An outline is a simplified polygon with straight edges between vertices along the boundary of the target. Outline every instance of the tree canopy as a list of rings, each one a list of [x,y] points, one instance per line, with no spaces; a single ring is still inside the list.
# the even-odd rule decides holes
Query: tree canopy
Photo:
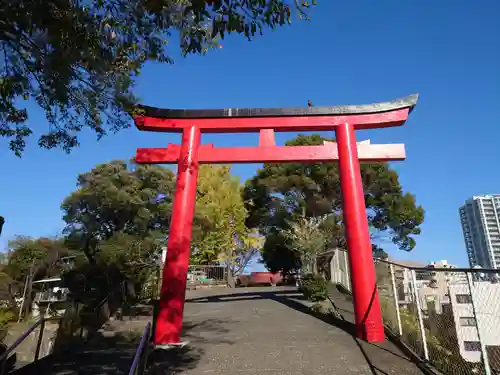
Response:
[[[153,232],[167,233],[170,223],[175,177],[170,169],[148,165],[138,165],[124,161],[113,161],[109,163],[98,165],[90,171],[79,176],[77,180],[77,189],[64,200],[61,207],[64,213],[63,219],[66,223],[65,232],[71,245],[84,249],[87,256],[92,259],[97,251],[100,242],[110,238],[116,233],[124,233],[141,237],[148,237]],[[161,194],[162,200],[157,199]]]
[[[95,167],[77,177],[77,188],[62,201],[63,219],[66,223],[63,237],[54,239],[25,237],[21,236],[10,242],[8,262],[3,268],[5,275],[0,286],[0,294],[11,296],[12,288],[24,285],[28,273],[35,280],[49,276],[62,276],[65,284],[76,299],[94,302],[103,298],[126,280],[129,284],[129,297],[133,295],[132,286],[141,287],[154,285],[159,269],[162,248],[167,244],[172,212],[172,203],[175,187],[175,176],[170,169],[153,165],[138,165],[131,161],[115,160]],[[225,264],[235,273],[243,269],[250,258],[261,246],[261,236],[254,230],[249,230],[245,224],[247,213],[242,196],[242,186],[226,166],[202,165],[200,169],[193,234],[191,262],[195,264]],[[65,255],[73,255],[72,269],[68,269],[58,260]]]
[[[194,238],[193,247],[197,248],[193,255],[195,262],[203,264],[211,263],[232,257],[232,250],[236,236],[245,236],[247,230],[245,224],[247,213],[242,197],[242,187],[238,179],[230,174],[230,168],[225,166],[214,167],[209,165],[201,165],[199,173],[199,179],[197,191],[196,216],[204,219],[202,233]]]
[[[153,165],[138,165],[131,161],[115,160],[95,167],[77,177],[77,187],[62,202],[63,219],[66,223],[63,238],[33,238],[20,236],[9,243],[8,263],[0,271],[0,298],[10,301],[22,291],[23,285],[29,285],[32,281],[51,276],[61,276],[64,284],[77,300],[92,305],[101,301],[127,284],[126,299],[133,298],[146,289],[154,290],[158,279],[161,253],[168,240],[172,211],[172,203],[175,187],[174,173],[169,169]],[[199,172],[192,246],[191,264],[219,264],[228,266],[233,275],[242,270],[250,259],[262,246],[262,238],[256,230],[249,229],[245,223],[248,214],[242,195],[243,187],[227,166],[202,165]],[[67,264],[61,261],[61,257],[70,255],[72,260]],[[27,288],[28,298],[32,297],[31,288]]]
[[[296,257],[300,257],[300,263],[302,264],[302,268],[308,273],[316,273],[317,259],[318,255],[326,250],[327,240],[327,234],[321,225],[325,217],[325,216],[321,217],[300,217],[295,221],[288,224],[289,229],[283,230],[281,234],[284,238],[286,245]]]
[[[342,221],[341,192],[337,163],[300,164],[266,164],[246,185],[244,195],[249,212],[248,227],[256,227],[267,236],[263,254],[264,263],[273,271],[288,270],[300,267],[301,262],[300,258],[287,243],[282,232],[290,229],[290,223],[297,222],[299,218],[326,217],[322,225],[328,234],[327,243],[330,248],[345,248]],[[373,236],[380,240],[390,240],[402,250],[410,251],[416,245],[415,236],[420,233],[420,226],[424,219],[424,209],[416,203],[415,195],[403,191],[396,172],[386,163],[362,163],[361,168],[362,179],[364,187],[367,215]],[[301,135],[285,144],[289,146],[304,145],[319,145],[326,141],[335,141],[316,134],[309,136]]]
[[[31,269],[34,280],[51,276],[58,276],[64,268],[59,261],[61,257],[67,256],[70,252],[64,245],[64,239],[44,238],[34,238],[19,236],[17,238],[9,242],[9,256],[5,271],[15,281],[23,282]]]
[[[297,9],[301,19],[310,2],[278,0],[101,0],[73,1],[11,0],[0,5],[0,47],[2,51],[0,61],[0,135],[9,139],[11,149],[20,156],[25,147],[25,139],[35,131],[27,125],[28,113],[26,101],[33,100],[45,113],[50,126],[47,130],[35,129],[39,135],[39,146],[47,148],[61,147],[68,152],[78,144],[78,132],[85,128],[93,130],[98,137],[129,126],[129,115],[138,101],[133,92],[134,83],[147,60],[173,63],[171,48],[167,43],[172,35],[179,38],[179,44],[183,55],[205,53],[227,34],[234,32],[250,39],[267,27],[272,29],[290,23],[292,9]]]
[[[100,258],[114,264],[128,275],[141,275],[157,265],[156,261],[160,255],[161,247],[165,245],[170,225],[175,184],[174,175],[170,169],[153,165],[138,165],[132,162],[114,161],[99,165],[78,177],[77,189],[62,202],[63,218],[66,223],[67,246],[82,249],[91,262],[100,252]],[[248,253],[259,247],[259,236],[245,226],[245,222],[248,214],[242,196],[242,186],[237,178],[232,175],[229,167],[202,165],[199,171],[195,217],[193,225],[192,262],[199,264],[212,264],[223,261],[241,263],[245,263]]]

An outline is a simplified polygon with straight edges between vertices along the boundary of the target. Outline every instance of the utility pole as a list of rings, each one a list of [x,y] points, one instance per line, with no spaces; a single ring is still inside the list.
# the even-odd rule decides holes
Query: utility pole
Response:
[[[29,270],[29,272],[26,278],[25,284],[23,292],[22,304],[19,310],[18,323],[21,320],[23,311],[24,309],[25,315],[24,313],[25,318],[28,315],[29,311],[29,303],[31,300],[32,285],[33,277],[34,264],[34,260],[33,260]]]
[[[27,287],[28,285],[28,281],[29,275],[27,275],[25,281],[25,286],[24,284],[23,292],[22,303],[19,309],[18,319],[18,323],[20,322],[22,317],[22,313],[24,308],[26,296]]]
[[[32,291],[32,286],[34,275],[34,263],[35,261],[33,260],[30,268],[28,281],[27,288],[26,298],[26,302],[24,306],[25,314],[25,318],[27,317],[30,311],[30,307]]]

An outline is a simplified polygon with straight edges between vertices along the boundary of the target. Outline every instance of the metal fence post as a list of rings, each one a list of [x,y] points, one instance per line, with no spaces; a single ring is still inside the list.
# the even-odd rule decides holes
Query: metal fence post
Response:
[[[486,346],[481,338],[481,331],[480,320],[477,315],[477,311],[474,296],[473,289],[472,274],[469,272],[466,273],[469,290],[471,297],[471,303],[475,320],[476,322],[476,326],[478,337],[480,344],[483,363],[485,371],[485,375],[491,375],[491,370],[489,364],[488,354],[487,353]]]
[[[417,290],[416,285],[416,272],[412,268],[411,273],[411,280],[415,301],[419,323],[419,325],[421,336],[425,360],[429,361],[429,356],[427,343],[425,330],[422,313],[420,301]]]
[[[37,361],[39,358],[41,348],[43,340],[43,336],[44,332],[46,319],[45,317],[45,311],[42,313],[44,314],[41,318],[41,322],[40,327],[38,338],[34,356],[34,361]]]
[[[390,268],[391,278],[395,305],[397,318],[398,330],[399,336],[402,336],[402,326],[400,312],[399,307],[397,290],[396,286],[394,269],[393,264],[389,264]]]

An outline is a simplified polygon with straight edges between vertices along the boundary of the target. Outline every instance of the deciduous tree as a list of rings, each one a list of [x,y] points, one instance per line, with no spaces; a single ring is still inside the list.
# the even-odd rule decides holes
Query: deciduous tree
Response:
[[[285,239],[285,243],[290,250],[294,253],[294,257],[299,257],[303,266],[305,272],[312,273],[316,273],[317,269],[317,256],[326,250],[327,240],[327,234],[322,230],[321,225],[326,217],[310,217],[308,218],[300,217],[289,224],[289,229],[284,230],[282,233]]]
[[[235,274],[241,271],[246,265],[250,259],[261,246],[261,241],[258,232],[249,230],[245,224],[248,213],[242,197],[242,186],[237,178],[231,174],[229,166],[218,166],[202,165],[200,169],[198,185],[198,195],[196,205],[196,217],[200,225],[201,233],[194,237],[193,246],[195,250],[191,258],[195,263],[210,264],[222,262],[228,265]]]
[[[129,126],[129,114],[138,100],[132,92],[135,81],[147,60],[172,63],[171,53],[167,45],[171,32],[178,36],[183,55],[204,53],[213,46],[217,46],[217,40],[232,32],[240,34],[249,39],[267,27],[273,28],[290,22],[291,5],[295,4],[301,16],[308,3],[296,0],[290,4],[284,0],[106,0],[75,1],[71,0],[11,0],[0,5],[0,116],[0,135],[10,139],[10,147],[18,156],[25,149],[25,138],[35,131],[27,124],[28,114],[25,101],[32,100],[45,112],[50,128],[35,130],[40,135],[39,145],[46,148],[61,147],[67,151],[78,145],[77,133],[85,128],[93,130],[99,137]]]
[[[298,164],[267,164],[259,170],[256,176],[247,182],[244,195],[249,212],[248,227],[256,227],[267,236],[263,257],[268,267],[274,271],[291,269],[300,263],[300,259],[293,259],[294,253],[287,245],[282,232],[290,228],[289,224],[301,217],[319,217],[327,215],[328,219],[325,223],[330,229],[330,247],[345,247],[345,241],[343,237],[340,181],[337,163]],[[415,247],[415,236],[420,234],[420,226],[424,219],[424,209],[416,203],[415,196],[403,190],[399,182],[398,175],[387,163],[362,163],[361,169],[368,219],[372,232],[378,239],[390,240],[402,250],[409,251]],[[316,134],[309,136],[301,135],[285,144],[289,146],[308,145],[319,145],[326,141],[335,141]]]
[[[9,258],[8,263],[5,268],[5,272],[15,281],[23,282],[31,269],[34,280],[49,276],[59,276],[63,270],[63,266],[59,261],[60,258],[69,254],[69,250],[65,247],[63,239],[40,238],[37,239],[23,236],[18,236],[17,238],[9,242]]]
[[[174,175],[170,169],[151,165],[138,165],[121,161],[115,161],[97,166],[89,172],[79,176],[77,189],[64,200],[62,207],[66,224],[67,245],[73,248],[82,249],[90,261],[94,261],[97,253],[103,251],[102,257],[122,266],[125,273],[136,273],[141,266],[150,265],[154,252],[158,252],[159,244],[165,245],[170,225],[175,184]],[[237,178],[232,175],[229,167],[202,165],[199,172],[196,208],[193,230],[193,247],[192,262],[200,264],[213,264],[221,261],[245,263],[249,252],[254,250],[258,237],[245,226],[247,212],[242,197],[242,186]]]

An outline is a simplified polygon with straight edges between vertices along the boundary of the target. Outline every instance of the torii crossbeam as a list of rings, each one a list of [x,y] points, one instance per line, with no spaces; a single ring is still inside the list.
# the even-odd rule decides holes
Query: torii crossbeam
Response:
[[[138,148],[136,156],[137,163],[179,163],[171,226],[169,236],[158,310],[155,320],[154,344],[158,346],[180,343],[187,274],[189,262],[191,234],[195,203],[198,168],[199,163],[276,163],[297,162],[310,163],[338,161],[343,201],[343,213],[351,273],[356,331],[358,337],[369,342],[380,342],[385,339],[378,295],[360,171],[359,161],[373,162],[405,159],[405,150],[403,144],[373,145],[368,142],[356,143],[355,130],[389,127],[403,125],[417,102],[418,94],[393,101],[366,105],[265,109],[261,108],[238,108],[197,110],[177,109],[162,109],[144,106],[138,107],[140,115],[133,117],[138,130],[182,133],[182,145],[169,144],[167,148]],[[330,142],[317,146],[275,146],[274,132],[322,131],[335,130],[337,143]],[[211,145],[200,145],[201,133],[237,133],[241,132],[260,132],[259,145],[254,147],[232,147],[218,148]]]

